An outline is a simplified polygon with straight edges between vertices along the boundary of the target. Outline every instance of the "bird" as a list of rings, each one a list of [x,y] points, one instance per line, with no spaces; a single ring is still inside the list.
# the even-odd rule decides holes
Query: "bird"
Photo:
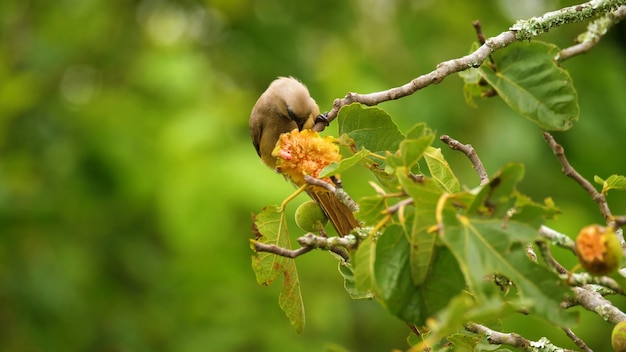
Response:
[[[276,171],[277,159],[273,152],[281,135],[294,131],[303,131],[312,129],[316,123],[324,120],[324,115],[320,115],[319,107],[304,84],[292,77],[279,77],[273,81],[257,100],[251,112],[249,124],[251,139],[258,155],[265,164],[272,169]],[[319,186],[308,186],[306,190],[308,195],[318,203],[338,234],[342,237],[347,235],[355,228],[360,226],[351,209],[327,189]],[[299,187],[304,184],[295,184]]]

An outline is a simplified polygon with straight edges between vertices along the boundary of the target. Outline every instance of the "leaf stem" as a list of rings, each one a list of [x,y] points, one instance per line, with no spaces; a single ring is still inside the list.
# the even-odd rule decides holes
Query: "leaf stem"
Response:
[[[281,204],[280,208],[280,212],[283,212],[287,204],[305,190],[306,186],[306,184],[301,186],[297,189],[297,190],[286,198],[285,199]]]

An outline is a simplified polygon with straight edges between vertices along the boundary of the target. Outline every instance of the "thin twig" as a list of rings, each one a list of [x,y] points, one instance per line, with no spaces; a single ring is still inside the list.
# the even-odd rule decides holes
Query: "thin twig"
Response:
[[[386,209],[386,213],[390,214],[394,214],[395,213],[402,208],[408,205],[410,205],[414,203],[414,199],[412,198],[409,198],[402,200],[395,204],[391,206],[390,206]]]
[[[626,6],[621,6],[615,11],[597,19],[588,24],[587,31],[578,37],[577,44],[561,50],[555,58],[555,61],[560,62],[564,61],[570,58],[587,52],[597,45],[611,27],[618,23],[626,17]]]
[[[557,143],[551,134],[547,132],[543,133],[544,138],[549,145],[560,162],[562,166],[562,173],[571,178],[575,181],[590,195],[593,200],[599,207],[601,212],[606,220],[610,221],[612,217],[608,204],[604,195],[596,190],[592,184],[577,172],[574,168],[568,161],[565,155],[563,147]]]
[[[292,258],[292,259],[304,254],[314,249],[316,247],[302,247],[298,249],[294,250],[289,249],[285,248],[275,245],[262,243],[263,242],[254,241],[254,247],[257,252],[266,252],[275,254],[283,257]]]
[[[367,94],[349,93],[342,99],[335,99],[332,107],[324,121],[318,121],[312,129],[316,131],[323,131],[328,124],[337,117],[339,110],[344,106],[356,102],[369,106],[373,106],[383,102],[402,98],[412,94],[421,89],[431,85],[440,83],[449,75],[472,68],[480,67],[489,55],[498,50],[506,47],[516,41],[530,40],[554,28],[567,23],[581,22],[598,15],[607,13],[616,9],[621,5],[626,5],[626,0],[595,0],[547,13],[539,17],[518,21],[508,30],[488,39],[475,51],[462,57],[442,62],[438,64],[435,70],[420,76],[401,86],[382,91]]]
[[[547,242],[541,241],[536,241],[537,246],[539,247],[540,253],[547,267],[552,269],[560,275],[569,275],[569,271],[558,262],[553,256],[551,252],[550,247]]]
[[[480,181],[480,185],[484,185],[489,183],[489,178],[484,166],[475,150],[471,144],[463,144],[447,135],[443,135],[439,138],[453,150],[458,150],[462,152],[468,157],[472,164],[474,168],[478,174]]]
[[[481,45],[485,44],[486,40],[486,38],[483,32],[481,22],[477,20],[472,23],[472,24],[475,30],[477,37],[478,40],[480,44]],[[490,62],[488,63],[494,71],[496,70],[495,66],[495,62],[491,54],[488,57]]]
[[[593,352],[593,350],[588,347],[585,342],[576,335],[571,329],[567,328],[563,328],[563,330],[570,339],[584,352]]]

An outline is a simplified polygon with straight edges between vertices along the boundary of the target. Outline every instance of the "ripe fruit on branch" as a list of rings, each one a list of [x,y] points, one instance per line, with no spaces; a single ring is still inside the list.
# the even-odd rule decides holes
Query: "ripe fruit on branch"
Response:
[[[622,249],[619,241],[615,233],[612,228],[598,225],[590,225],[582,228],[576,239],[575,250],[580,262],[581,266],[590,273],[597,276],[609,274],[617,270],[620,265],[622,258]]]

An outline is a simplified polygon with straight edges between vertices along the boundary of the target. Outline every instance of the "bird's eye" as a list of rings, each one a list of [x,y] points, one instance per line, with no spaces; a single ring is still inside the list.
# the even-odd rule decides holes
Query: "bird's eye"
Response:
[[[289,106],[288,105],[287,110],[288,114],[290,119],[294,121],[298,121],[298,118]]]

